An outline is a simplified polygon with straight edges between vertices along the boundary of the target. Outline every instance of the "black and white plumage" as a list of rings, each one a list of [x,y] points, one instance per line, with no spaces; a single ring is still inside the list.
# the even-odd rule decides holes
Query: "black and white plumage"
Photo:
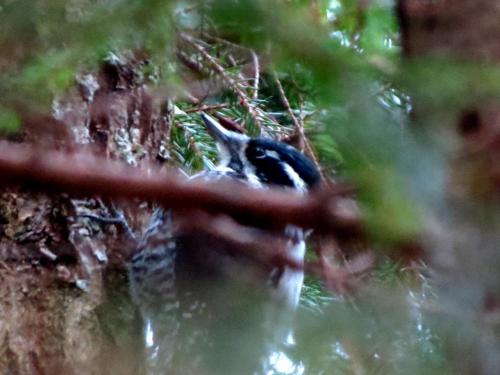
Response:
[[[145,340],[149,373],[163,373],[177,369],[176,373],[233,373],[248,374],[256,372],[255,358],[263,355],[264,345],[262,339],[266,332],[262,320],[266,318],[262,303],[254,302],[273,299],[293,308],[297,306],[303,281],[303,273],[298,270],[270,268],[234,249],[233,244],[204,233],[176,233],[169,213],[158,208],[139,248],[130,263],[129,274],[132,298],[140,308],[145,324]],[[263,138],[252,138],[225,129],[212,117],[202,114],[207,130],[217,143],[221,163],[215,170],[201,173],[193,177],[197,179],[233,179],[255,188],[263,188],[274,185],[296,190],[305,193],[320,182],[319,173],[312,162],[293,147],[274,140]],[[304,235],[302,229],[289,225],[285,231],[287,255],[301,263],[305,253]],[[265,231],[265,228],[254,227],[256,231]],[[225,356],[227,363],[220,362]],[[246,347],[238,349],[243,343]]]

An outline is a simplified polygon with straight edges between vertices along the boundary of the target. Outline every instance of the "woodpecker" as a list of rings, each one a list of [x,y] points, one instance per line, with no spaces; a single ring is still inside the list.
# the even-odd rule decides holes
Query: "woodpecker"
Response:
[[[168,211],[159,208],[155,211],[150,226],[145,232],[141,243],[129,264],[130,289],[133,301],[139,307],[145,326],[144,332],[147,366],[150,373],[162,373],[176,369],[177,373],[228,373],[251,374],[256,372],[254,363],[248,359],[262,354],[262,336],[266,334],[263,323],[257,320],[266,318],[259,303],[249,303],[269,297],[293,309],[297,306],[303,282],[303,272],[285,267],[279,268],[264,267],[251,258],[246,257],[232,248],[233,244],[205,233],[175,233],[175,217]],[[276,186],[294,190],[304,194],[320,183],[320,174],[313,162],[295,148],[275,140],[261,137],[255,138],[227,130],[211,116],[202,112],[201,116],[208,132],[217,144],[220,162],[214,170],[201,172],[191,178],[209,180],[228,179],[235,180],[253,188],[260,189]],[[305,253],[305,237],[303,229],[288,224],[284,232],[287,256],[302,263]],[[267,229],[255,226],[256,233]],[[221,360],[221,354],[225,354],[226,365]],[[254,287],[258,278],[262,287]]]

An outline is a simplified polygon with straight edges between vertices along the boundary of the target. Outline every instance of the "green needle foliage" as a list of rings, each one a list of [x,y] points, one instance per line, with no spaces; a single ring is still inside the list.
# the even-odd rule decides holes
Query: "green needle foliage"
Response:
[[[4,51],[13,51],[0,57],[0,63],[4,68],[0,77],[0,89],[2,93],[2,102],[12,105],[27,107],[28,110],[40,110],[49,108],[53,95],[61,93],[74,83],[74,73],[86,67],[95,67],[110,51],[128,48],[145,48],[160,63],[164,61],[168,44],[172,36],[171,3],[167,1],[143,1],[139,2],[117,1],[42,1],[20,0],[3,2],[0,6],[0,48]]]

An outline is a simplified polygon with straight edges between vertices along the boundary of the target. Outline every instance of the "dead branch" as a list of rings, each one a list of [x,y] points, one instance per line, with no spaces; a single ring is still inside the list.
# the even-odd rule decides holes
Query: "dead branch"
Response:
[[[299,121],[295,115],[291,107],[282,85],[276,74],[275,75],[275,82],[278,88],[281,100],[295,127],[295,131],[299,138],[298,140],[299,148],[305,151],[306,155],[311,159],[319,171],[323,171],[319,163],[312,147],[309,141],[305,135],[302,121]],[[321,173],[322,179],[325,180],[323,173]]]
[[[253,89],[253,98],[254,100],[258,99],[259,84],[260,78],[260,67],[259,58],[255,51],[251,50],[250,51],[252,57],[254,68]]]
[[[194,231],[209,234],[215,237],[220,238],[235,245],[239,251],[263,265],[270,266],[285,266],[297,270],[304,270],[304,264],[289,257],[284,250],[286,245],[286,237],[283,236],[283,231],[271,233],[242,225],[238,223],[226,215],[211,215],[201,211],[194,211],[183,215],[176,223],[181,233],[184,231],[190,232]]]
[[[205,212],[192,210],[175,221],[179,232],[195,232],[208,234],[237,246],[238,252],[254,260],[260,265],[270,267],[285,267],[299,271],[303,271],[322,278],[329,289],[333,292],[341,294],[350,294],[356,291],[360,278],[366,274],[374,265],[374,253],[368,252],[358,255],[341,266],[335,266],[326,261],[323,255],[319,261],[298,261],[290,257],[286,252],[287,240],[282,231],[269,232],[241,225],[227,215],[210,215]]]
[[[280,80],[279,79],[276,74],[274,74],[275,82],[277,86],[281,101],[284,106],[294,125],[296,133],[299,137],[299,147],[301,151],[303,150],[306,142],[306,138],[304,133],[303,126],[302,122],[299,121],[295,115],[291,107]]]
[[[64,192],[81,196],[96,195],[113,198],[137,198],[158,202],[164,206],[179,210],[188,209],[196,209],[211,212],[223,212],[234,217],[242,217],[246,219],[279,227],[288,224],[293,224],[305,228],[313,228],[319,231],[332,231],[341,236],[363,236],[362,221],[357,213],[350,214],[336,209],[336,201],[343,195],[352,192],[352,188],[341,185],[319,191],[304,197],[291,192],[275,189],[255,190],[233,181],[210,183],[203,181],[190,181],[173,171],[166,173],[151,166],[140,169],[128,166],[121,162],[96,157],[87,153],[76,153],[70,154],[31,148],[27,146],[2,142],[0,146],[0,184],[5,185],[21,184],[39,191]]]

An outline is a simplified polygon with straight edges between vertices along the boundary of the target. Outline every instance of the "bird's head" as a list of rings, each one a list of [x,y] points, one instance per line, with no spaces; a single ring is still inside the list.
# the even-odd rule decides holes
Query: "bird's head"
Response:
[[[216,120],[203,112],[201,115],[209,133],[217,143],[221,165],[237,174],[247,178],[254,176],[263,184],[275,185],[292,188],[302,191],[307,191],[320,183],[320,174],[313,162],[295,148],[281,142],[267,138],[253,138],[227,130]]]

